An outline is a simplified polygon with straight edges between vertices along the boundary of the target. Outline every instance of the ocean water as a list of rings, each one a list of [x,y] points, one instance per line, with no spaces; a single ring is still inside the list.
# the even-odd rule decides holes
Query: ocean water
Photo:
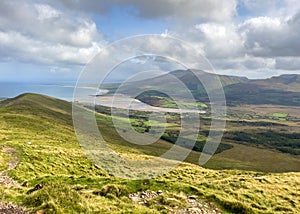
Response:
[[[51,84],[47,84],[27,83],[0,83],[0,97],[3,98],[12,98],[24,93],[35,93],[42,94],[69,101],[73,101],[73,95],[75,84],[73,83]],[[89,88],[87,87],[83,89],[86,95],[91,95],[96,93],[97,89],[93,88]]]

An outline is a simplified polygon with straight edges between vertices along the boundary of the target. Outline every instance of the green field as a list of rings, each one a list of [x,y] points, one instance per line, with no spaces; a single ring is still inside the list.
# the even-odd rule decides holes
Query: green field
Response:
[[[215,170],[203,168],[194,164],[200,155],[198,151],[192,151],[186,162],[170,172],[154,179],[138,180],[119,179],[109,175],[95,165],[86,157],[78,143],[72,125],[71,104],[67,102],[40,95],[26,94],[4,102],[0,104],[0,171],[6,170],[17,157],[18,165],[6,173],[20,184],[0,184],[0,203],[12,202],[28,209],[34,213],[38,211],[48,213],[173,213],[193,208],[186,199],[193,195],[197,196],[197,202],[206,205],[209,213],[216,209],[224,213],[300,213],[299,176],[299,156],[291,155],[266,146],[250,145],[246,142],[238,144],[234,141],[222,142],[234,146],[217,154],[207,163],[207,167],[221,170]],[[170,142],[161,139],[156,144],[143,147],[133,146],[121,139],[113,128],[108,114],[97,113],[96,118],[104,137],[110,144],[111,148],[133,159],[142,159],[150,155],[157,155],[173,146]],[[160,191],[163,193],[140,203],[136,203],[130,198],[131,194],[154,192]],[[284,121],[289,127],[285,126],[288,131],[299,130],[294,121]],[[228,130],[233,131],[241,126],[232,121]],[[271,171],[296,171],[283,173],[271,173]],[[5,152],[10,148],[11,153]],[[257,128],[252,126],[254,132]]]
[[[288,114],[284,113],[274,113],[269,117],[276,119],[281,119],[285,120],[287,118]]]

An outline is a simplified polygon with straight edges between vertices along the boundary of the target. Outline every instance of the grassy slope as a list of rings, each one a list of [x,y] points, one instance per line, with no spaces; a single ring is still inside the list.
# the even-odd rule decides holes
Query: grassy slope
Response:
[[[127,197],[129,193],[147,190],[159,190],[168,191],[172,197],[178,197],[182,195],[196,194],[203,199],[212,201],[230,212],[239,213],[256,213],[263,212],[280,213],[284,212],[296,213],[300,211],[299,197],[299,173],[284,173],[280,174],[249,172],[234,170],[225,170],[217,171],[205,169],[191,164],[185,164],[165,175],[156,179],[132,181],[113,178],[93,165],[85,156],[77,143],[72,126],[71,115],[71,107],[69,103],[40,95],[26,94],[15,99],[3,102],[0,107],[0,147],[9,145],[18,149],[20,162],[15,170],[10,171],[10,175],[21,183],[21,187],[10,187],[0,186],[1,201],[14,201],[22,204],[34,210],[44,209],[49,212],[66,213],[88,212],[93,213],[118,213],[131,211],[135,213],[153,213],[162,212],[173,205],[163,202],[167,200],[161,200],[160,205],[156,203],[145,206],[134,204]],[[119,148],[120,140],[115,135],[109,138],[110,128],[106,126],[107,140],[112,140],[112,147]],[[25,193],[41,182],[44,187],[30,194]],[[4,169],[7,155],[0,153],[0,164]],[[133,152],[136,159],[141,155],[140,150],[131,149],[126,152]],[[100,124],[108,119],[103,116],[99,115],[98,120]],[[101,195],[93,194],[100,191]],[[26,143],[30,141],[31,145]]]
[[[236,143],[235,141],[230,141],[223,137],[222,143],[233,145],[233,148],[220,153],[213,156],[205,166],[206,167],[214,169],[240,169],[255,170],[273,172],[280,172],[299,171],[300,161],[299,156],[295,156],[277,151],[273,148],[268,148],[245,142]],[[140,147],[129,143],[123,140],[114,129],[110,117],[103,114],[97,119],[105,140],[112,143],[111,146],[115,150],[122,152],[127,152],[130,147],[131,152],[141,152],[148,155],[160,155],[169,150],[172,145],[170,143],[160,140],[154,144],[147,146]],[[233,131],[241,131],[244,129],[248,131],[251,135],[255,135],[257,129],[261,131],[267,128],[260,126],[245,126],[243,127],[238,124],[227,122],[227,129]],[[198,152],[192,151],[185,161],[197,164],[200,153]],[[203,124],[201,130],[207,130],[210,128],[205,124],[205,120],[202,119]],[[177,126],[170,126],[170,130],[175,130]],[[279,126],[272,129],[276,130],[282,128]],[[298,126],[294,128],[300,127]]]

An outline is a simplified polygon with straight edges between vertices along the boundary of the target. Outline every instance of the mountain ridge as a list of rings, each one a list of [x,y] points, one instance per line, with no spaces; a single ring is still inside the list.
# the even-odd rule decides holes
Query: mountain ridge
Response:
[[[171,92],[179,88],[178,87],[178,83],[174,82],[174,77],[176,78],[184,84],[192,94],[197,101],[202,102],[209,103],[209,99],[205,89],[201,81],[208,81],[212,90],[220,90],[219,84],[214,84],[220,82],[223,88],[228,105],[259,104],[269,104],[291,106],[300,106],[300,75],[296,74],[284,75],[277,76],[265,79],[254,80],[243,77],[224,75],[220,75],[197,70],[177,70],[166,74],[146,80],[143,80],[132,83],[127,83],[123,84],[121,93],[128,94],[126,95],[135,94],[140,91],[144,93],[143,96],[145,99],[140,100],[146,103],[152,105],[152,103],[146,100],[152,96],[156,96],[153,90],[158,92],[157,96],[160,96],[160,89],[165,88]],[[176,90],[176,94],[183,99],[186,97],[186,93],[180,90]],[[114,88],[118,88],[117,84]],[[148,95],[147,91],[151,91]],[[138,99],[141,98],[139,95]]]

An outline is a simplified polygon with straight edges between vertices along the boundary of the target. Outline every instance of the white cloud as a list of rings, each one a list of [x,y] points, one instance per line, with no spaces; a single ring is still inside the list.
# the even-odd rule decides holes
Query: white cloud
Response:
[[[107,0],[89,1],[79,0],[75,1],[69,0],[62,1],[54,0],[49,1],[49,3],[55,3],[63,6],[66,8],[81,11],[91,12],[99,14],[104,14],[110,11],[115,6],[127,8],[127,12],[133,15],[148,19],[159,18],[164,18],[179,21],[187,21],[203,19],[208,20],[213,20],[217,21],[230,20],[236,13],[236,7],[237,3],[236,0],[162,0],[153,0],[149,1],[133,0]]]
[[[268,15],[275,13],[278,15],[278,10],[283,7],[281,5],[285,3],[284,0],[240,0],[240,4],[244,7],[251,11],[251,12],[259,15],[263,14]]]
[[[98,31],[96,24],[92,19],[90,14],[107,15],[116,7],[130,14],[141,21],[147,19],[151,20],[156,19],[171,25],[167,34],[184,39],[189,42],[211,61],[218,71],[222,73],[235,72],[253,77],[261,72],[261,76],[278,72],[298,71],[300,67],[300,2],[296,0],[173,0],[155,0],[151,1],[131,0],[101,0],[97,1],[49,0],[42,1],[38,0],[26,0],[22,1],[8,0],[1,0],[0,5],[0,60],[14,60],[23,62],[40,63],[55,67],[75,65],[82,65],[89,61],[101,48],[104,41],[103,35]],[[155,40],[153,41],[140,41],[138,45],[151,48],[156,47],[161,54],[166,53],[180,56],[184,59],[189,57],[188,50],[170,43]],[[237,3],[249,11],[246,15],[237,14]]]
[[[299,74],[300,72],[300,57],[280,57],[275,59],[276,63],[275,65],[276,69],[285,70],[289,70],[295,72],[293,71],[298,71]]]
[[[283,43],[279,40],[284,40],[286,36],[284,32],[287,32],[287,26],[279,18],[261,17],[256,17],[245,21],[244,23],[240,25],[239,29],[240,33],[244,38],[245,42],[245,47],[248,53],[259,56],[270,56],[274,54],[273,49],[277,47]]]
[[[48,64],[84,64],[88,62],[95,54],[99,52],[99,48],[97,44],[94,44],[88,48],[68,46],[60,44],[51,44],[36,40],[32,38],[23,35],[17,32],[0,32],[0,42],[1,46],[0,51],[0,55],[1,59],[12,59],[25,62],[30,62]]]
[[[254,70],[257,69],[265,68],[266,69],[273,69],[275,68],[276,60],[273,58],[268,58],[254,57],[250,57],[246,56],[243,61],[242,63],[246,69]]]
[[[194,26],[195,27],[200,38],[204,40],[203,44],[203,48],[205,52],[207,57],[220,58],[224,58],[241,55],[240,54],[243,48],[242,41],[240,36],[237,32],[236,28],[233,24],[223,23],[224,24],[216,23],[205,23]]]
[[[236,12],[236,0],[197,0],[199,1],[191,0],[163,0],[165,1],[157,0],[150,1],[130,0],[126,1],[134,6],[139,10],[138,15],[145,18],[150,18],[165,17],[174,18],[178,21],[179,20],[190,20],[202,18],[202,19],[215,20],[217,21],[230,20]]]
[[[282,73],[292,73],[298,71],[300,67],[300,11],[292,16],[282,16],[278,13],[278,17],[265,16],[251,17],[242,21],[230,22],[226,21],[222,22],[209,22],[201,23],[192,27],[181,28],[177,33],[177,35],[193,43],[195,47],[201,49],[206,57],[211,61],[216,69],[218,73],[226,73],[231,72],[253,77],[261,71],[260,77],[273,74]]]
[[[13,60],[33,63],[54,64],[84,64],[90,60],[100,49],[103,41],[103,36],[98,31],[95,23],[88,18],[82,17],[75,17],[71,14],[66,13],[51,6],[46,4],[34,3],[30,1],[12,1],[4,0],[0,2],[0,56],[2,60],[13,59]]]
[[[259,16],[278,17],[291,17],[293,16],[299,11],[300,7],[300,2],[297,0],[239,0],[239,7],[243,7],[246,9],[251,12],[251,16]]]
[[[300,56],[300,43],[299,39],[300,31],[300,13],[288,19],[265,17],[260,17],[252,18],[244,22],[240,27],[240,34],[244,37],[247,53],[256,56],[272,57],[295,56]]]
[[[58,18],[61,14],[62,13],[58,11],[52,7],[48,5],[38,4],[36,4],[35,7],[37,9],[38,15],[38,19],[42,20],[47,19]]]

